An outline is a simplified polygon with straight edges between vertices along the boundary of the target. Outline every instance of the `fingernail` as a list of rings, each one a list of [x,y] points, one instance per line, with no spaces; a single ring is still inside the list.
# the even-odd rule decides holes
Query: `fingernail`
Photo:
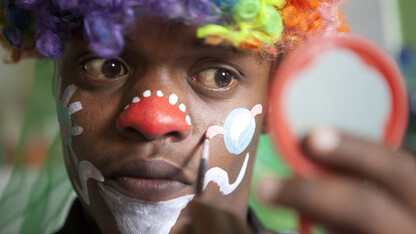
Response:
[[[329,127],[319,127],[312,131],[311,135],[311,139],[310,143],[313,148],[321,153],[328,153],[333,151],[339,146],[340,142],[340,137],[338,133],[333,128]]]
[[[260,183],[257,190],[257,197],[261,200],[265,202],[270,202],[274,201],[279,194],[281,190],[282,184],[281,180],[275,177],[271,177],[263,180]]]

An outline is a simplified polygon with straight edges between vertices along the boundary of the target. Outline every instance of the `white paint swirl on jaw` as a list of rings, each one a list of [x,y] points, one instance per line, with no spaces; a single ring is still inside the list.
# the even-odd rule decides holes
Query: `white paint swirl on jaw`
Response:
[[[131,198],[122,194],[103,184],[99,184],[101,189],[101,193],[108,206],[116,219],[119,231],[123,234],[145,234],[149,233],[162,234],[167,234],[176,222],[183,208],[193,199],[194,195],[187,195],[166,201],[156,202],[145,201]]]
[[[228,173],[224,170],[218,167],[212,168],[206,172],[204,179],[204,183],[203,190],[205,190],[209,182],[211,182],[211,181],[215,183],[219,186],[219,190],[225,195],[227,195],[231,193],[239,186],[243,179],[245,175],[248,163],[249,157],[249,153],[247,153],[244,162],[242,166],[235,182],[231,184],[230,185]]]
[[[87,183],[88,179],[94,179],[100,182],[104,182],[104,178],[102,174],[94,165],[87,161],[81,161],[79,165],[79,176],[81,184],[81,189],[77,183],[74,183],[75,188],[78,192],[81,197],[81,198],[88,206],[90,203],[88,193]]]

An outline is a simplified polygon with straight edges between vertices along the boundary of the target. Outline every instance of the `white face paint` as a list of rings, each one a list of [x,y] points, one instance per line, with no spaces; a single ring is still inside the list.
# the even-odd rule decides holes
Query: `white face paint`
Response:
[[[249,157],[249,153],[247,153],[244,162],[242,166],[235,182],[231,184],[230,185],[228,173],[224,170],[220,168],[217,167],[209,169],[205,174],[203,190],[205,190],[209,182],[211,182],[211,181],[215,183],[219,186],[219,190],[225,195],[227,195],[231,193],[239,186],[245,175],[248,163]]]
[[[82,200],[88,205],[90,204],[88,193],[87,182],[89,178],[94,179],[100,182],[104,182],[104,178],[102,174],[94,165],[87,161],[81,161],[79,165],[79,176],[81,184],[81,188],[77,183],[74,183],[75,188],[78,192]]]
[[[78,173],[80,185],[74,180],[74,185],[75,189],[78,193],[81,199],[88,205],[90,204],[88,192],[87,183],[88,179],[93,179],[102,182],[105,180],[102,174],[94,165],[87,161],[82,161],[78,164],[78,159],[75,153],[72,148],[72,137],[81,135],[83,133],[83,129],[81,126],[73,125],[71,116],[76,113],[83,109],[81,102],[74,102],[69,104],[70,100],[77,90],[77,87],[71,83],[65,90],[62,96],[62,100],[58,100],[57,105],[58,117],[60,125],[62,138],[64,142],[65,151],[68,157],[72,159],[66,163],[72,163],[75,169]],[[59,91],[56,91],[58,95],[59,95]],[[58,80],[59,84],[61,82]]]
[[[176,198],[168,201],[154,202],[140,200],[128,197],[102,184],[99,184],[101,191],[103,197],[110,209],[116,219],[119,230],[122,234],[145,234],[149,233],[160,234],[167,234],[176,222],[183,208],[193,199],[194,195],[188,195]]]
[[[241,154],[248,146],[253,138],[256,127],[255,116],[262,113],[262,104],[257,104],[250,110],[243,108],[239,108],[232,111],[226,118],[224,126],[212,126],[208,129],[207,133],[207,137],[211,138],[218,134],[223,134],[226,147],[229,152],[233,154]]]
[[[88,206],[90,202],[87,183],[90,178],[102,183],[98,183],[103,197],[116,220],[119,231],[124,234],[133,233],[144,233],[167,234],[176,222],[181,212],[193,198],[194,194],[180,197],[172,200],[157,202],[153,202],[134,199],[126,196],[102,184],[104,180],[102,173],[91,163],[87,161],[82,161],[78,163],[78,159],[72,148],[72,137],[81,135],[84,130],[81,126],[73,126],[71,115],[75,114],[83,109],[81,102],[74,102],[69,104],[71,99],[78,89],[74,84],[67,86],[62,96],[62,100],[58,100],[57,105],[58,114],[66,156],[70,158],[66,163],[72,163],[79,176],[79,183],[75,180],[73,184],[80,198]],[[178,101],[178,96],[172,93],[169,97],[170,104],[176,105]],[[143,97],[151,97],[151,91],[147,90],[143,93]],[[186,106],[183,103],[178,106],[182,112],[186,112]],[[133,97],[132,104],[140,102],[140,97]],[[162,97],[164,92],[157,90],[157,96]],[[189,125],[191,124],[189,116],[186,116],[186,120]],[[57,94],[59,98],[59,90]]]
[[[225,144],[230,153],[239,154],[245,150],[251,142],[256,126],[255,119],[254,121],[255,116],[262,113],[262,105],[258,104],[253,107],[251,111],[243,108],[239,108],[232,111],[227,117],[224,127],[220,126],[211,126],[207,131],[206,135],[209,139],[220,134],[224,135]],[[249,158],[249,153],[247,153],[243,164],[235,182],[230,184],[228,173],[224,170],[218,167],[212,168],[205,173],[203,189],[205,190],[209,182],[214,182],[219,186],[219,190],[225,195],[232,193],[241,183],[245,175]]]

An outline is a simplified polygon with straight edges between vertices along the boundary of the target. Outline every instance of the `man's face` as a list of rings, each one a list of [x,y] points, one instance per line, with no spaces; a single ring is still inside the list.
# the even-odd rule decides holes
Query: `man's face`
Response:
[[[110,232],[117,230],[117,225],[114,219],[114,207],[109,206],[103,187],[110,188],[119,200],[123,198],[141,201],[158,203],[194,194],[205,134],[210,126],[224,126],[227,117],[234,109],[243,108],[250,110],[259,103],[266,108],[266,101],[270,63],[262,62],[252,54],[230,48],[207,46],[195,37],[197,28],[178,24],[161,23],[151,19],[141,19],[127,39],[124,51],[119,57],[109,60],[99,58],[90,52],[86,43],[76,38],[67,44],[65,56],[59,61],[60,93],[58,106],[67,168],[72,183],[79,197],[87,191],[88,202],[81,198],[88,220],[92,220],[91,225]],[[210,141],[210,149],[208,170],[217,166],[228,174],[230,184],[237,180],[238,175],[243,171],[241,183],[227,195],[221,192],[217,183],[210,182],[203,193],[203,199],[218,207],[232,212],[244,219],[246,214],[252,167],[265,112],[254,117],[256,124],[253,140],[241,154],[231,154],[224,142],[224,135],[215,136]],[[144,116],[152,116],[139,123],[132,117],[122,117],[135,114],[136,108]],[[165,120],[173,116],[171,108],[177,108],[181,112],[170,122]],[[166,98],[173,107],[169,107],[158,103],[158,98]],[[186,220],[186,214],[181,214],[173,230]],[[147,98],[154,98],[155,102],[148,101],[146,105],[136,106]],[[91,171],[91,167],[80,166],[83,162],[88,162],[98,171]],[[241,170],[247,155],[249,160],[247,170]],[[85,178],[92,177],[84,188],[81,173]],[[177,124],[184,119],[187,126]],[[69,110],[65,118],[65,106]],[[158,219],[157,213],[152,219]],[[96,174],[102,173],[102,178]]]

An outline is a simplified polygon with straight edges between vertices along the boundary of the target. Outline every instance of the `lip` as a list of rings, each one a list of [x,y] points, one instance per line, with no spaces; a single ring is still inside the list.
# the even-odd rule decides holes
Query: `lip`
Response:
[[[163,201],[172,199],[181,196],[193,193],[194,189],[194,182],[178,167],[172,163],[161,158],[158,158],[150,160],[145,160],[138,158],[127,162],[118,167],[110,173],[105,182],[105,184],[127,196],[141,200],[152,201]]]

